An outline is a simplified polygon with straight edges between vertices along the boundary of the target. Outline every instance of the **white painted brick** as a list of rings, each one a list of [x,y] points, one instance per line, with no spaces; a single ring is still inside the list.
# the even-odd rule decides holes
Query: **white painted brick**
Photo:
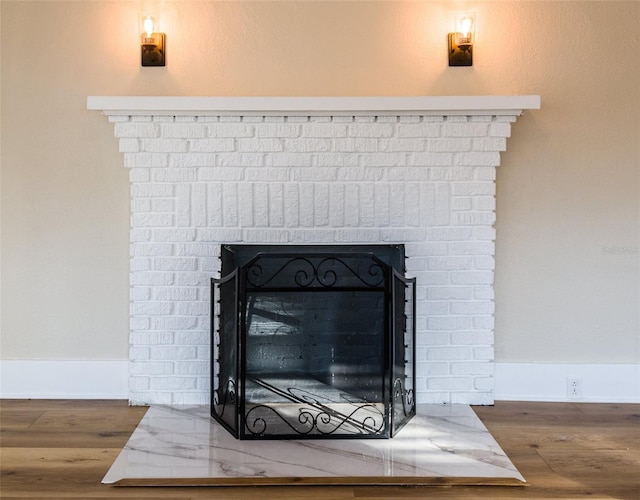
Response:
[[[397,168],[385,169],[379,169],[382,173],[386,174],[388,180],[392,182],[399,181],[412,182],[408,185],[414,186],[415,181],[426,181],[429,177],[429,170],[425,168],[405,167],[395,167]]]
[[[178,154],[173,154],[169,155],[169,166],[172,168],[190,168],[213,167],[217,165],[219,154],[217,153],[211,153],[189,152],[190,153]]]
[[[469,317],[449,316],[444,316],[442,317],[432,317],[428,318],[427,325],[429,330],[444,330],[448,331],[461,330],[468,330],[471,325],[471,321]],[[470,354],[465,358],[470,359]],[[460,359],[458,358],[446,358],[449,359]]]
[[[252,137],[254,134],[254,125],[243,123],[230,123],[222,119],[226,117],[221,117],[221,123],[208,124],[209,134],[210,137],[227,138],[239,138]]]
[[[495,289],[491,286],[475,286],[474,289],[474,293],[473,298],[477,300],[495,300]]]
[[[496,137],[510,137],[510,133],[511,129],[510,123],[504,123],[506,122],[500,123],[494,122],[489,125],[489,135]]]
[[[176,314],[183,316],[209,316],[209,302],[200,302],[192,301],[184,302],[184,301],[177,304],[176,309]]]
[[[248,243],[287,243],[291,239],[289,230],[259,229],[245,229],[243,233],[242,241]]]
[[[391,212],[390,214],[390,186],[387,184],[374,184],[374,211],[375,227],[381,227],[388,226],[390,223]]]
[[[469,390],[473,388],[473,379],[469,377],[454,377],[433,377],[428,379],[427,384],[428,389],[433,390],[446,390],[450,391],[461,390]]]
[[[466,345],[470,346],[481,345],[491,345],[494,340],[494,335],[492,331],[460,331],[451,333],[451,343],[457,345]]]
[[[110,115],[108,116],[107,117],[109,122],[112,123],[125,122],[129,122],[130,120],[130,116],[126,115]]]
[[[485,210],[494,211],[496,208],[496,201],[495,197],[491,196],[477,196],[473,198],[473,206],[475,210],[481,211]]]
[[[280,167],[259,167],[255,168],[244,168],[244,180],[248,182],[264,181],[273,182],[287,182],[290,178],[292,169]]]
[[[449,227],[445,228],[439,227],[437,228],[429,228],[427,232],[427,238],[431,241],[466,241],[471,239],[472,235],[472,228],[454,227]]]
[[[183,153],[188,151],[188,144],[186,140],[180,139],[141,139],[141,150],[146,152],[159,153]]]
[[[150,377],[129,377],[128,386],[129,384],[129,390],[134,391],[148,391],[150,387]]]
[[[187,330],[196,328],[197,324],[197,319],[192,317],[182,317],[172,316],[170,317],[158,317],[152,318],[152,328],[159,330]],[[169,355],[168,359],[178,359],[176,356],[172,357]]]
[[[124,153],[137,153],[140,149],[139,140],[136,138],[121,138],[118,142],[119,148],[119,152]]]
[[[473,237],[479,241],[495,241],[496,237],[496,231],[494,227],[474,227],[473,230]],[[493,250],[489,253],[493,254]]]
[[[166,286],[174,283],[174,277],[173,273],[161,272],[154,272],[140,272],[132,273],[130,280],[131,286]]]
[[[488,181],[479,181],[475,182],[466,182],[454,183],[452,189],[453,194],[455,195],[470,196],[468,195],[478,196],[495,195],[495,183]]]
[[[132,331],[141,330],[148,330],[150,327],[150,322],[149,318],[145,318],[139,317],[135,318],[131,317],[129,321],[129,327]]]
[[[267,184],[263,183],[253,183],[253,225],[257,227],[269,227],[269,188]]]
[[[169,345],[174,343],[174,332],[132,332],[130,335],[130,340],[131,344],[142,345]]]
[[[165,271],[193,271],[197,269],[197,258],[175,257],[169,257],[167,258],[158,258],[154,259],[154,266],[156,270]]]
[[[133,214],[131,217],[132,224],[136,227],[169,227],[173,225],[173,214],[163,214],[143,213],[140,214]]]
[[[343,243],[352,242],[356,243],[379,242],[380,240],[379,230],[373,229],[358,228],[356,229],[341,229],[335,230],[335,241]]]
[[[454,154],[454,165],[459,166],[476,166],[495,167],[500,165],[500,154],[497,152],[472,152],[468,153],[460,153]]]
[[[211,138],[207,139],[196,139],[189,142],[190,151],[195,152],[230,152],[235,151],[235,143],[234,139],[228,138]]]
[[[492,391],[494,388],[494,380],[493,376],[489,376],[485,377],[474,377],[474,388],[479,391]],[[493,372],[490,374],[493,375]]]
[[[506,150],[506,136],[504,137],[478,138],[472,139],[472,151],[496,151],[500,152]]]
[[[344,153],[316,153],[313,157],[315,160],[315,166],[320,167],[347,167],[351,168],[359,166],[359,159],[356,155]]]
[[[119,138],[155,138],[160,136],[160,126],[153,123],[120,122],[115,124],[114,128],[115,136]]]
[[[203,184],[192,184],[190,213],[192,226],[199,227],[207,226],[207,213],[206,202],[207,194],[206,192],[207,186]]]
[[[195,228],[175,228],[171,229],[155,229],[153,235],[157,242],[187,242],[195,240],[196,232]]]
[[[358,155],[359,161],[359,165],[366,167],[379,167],[383,166],[390,167],[407,165],[407,156],[403,153],[389,153],[381,152],[379,153],[361,153]]]
[[[439,138],[435,139],[430,139],[427,144],[427,148],[429,152],[452,152],[471,151],[472,147],[472,139],[468,138]]]
[[[464,242],[452,242],[448,244],[451,255],[494,255],[495,244],[491,241],[466,241]]]
[[[331,243],[335,241],[335,234],[333,230],[327,229],[294,229],[289,232],[289,241],[297,243]]]
[[[314,192],[314,184],[310,183],[300,183],[299,188],[300,197],[299,204],[299,218],[300,226],[305,227],[314,227],[314,206],[313,202]]]
[[[306,123],[301,125],[301,136],[305,137],[326,138],[330,138],[347,137],[347,125],[339,123],[321,123],[316,121],[312,123]]]
[[[463,315],[486,314],[493,314],[495,311],[495,304],[491,301],[466,301],[462,302],[451,302],[451,313]]]
[[[130,272],[143,271],[150,271],[152,262],[150,258],[145,258],[135,257],[130,260]]]
[[[456,137],[481,137],[486,136],[488,130],[489,124],[481,123],[453,123],[447,122],[442,125],[443,129],[443,136],[451,138]]]
[[[152,181],[162,183],[169,182],[173,183],[190,182],[194,182],[196,179],[196,170],[192,168],[157,168],[152,170]]]
[[[428,259],[428,270],[469,270],[474,269],[473,260],[471,257],[432,257]]]
[[[216,156],[217,160],[216,165],[220,167],[259,167],[265,165],[265,155],[261,154],[241,153],[217,153]]]
[[[176,123],[188,123],[195,122],[197,117],[195,116],[175,116],[175,118],[174,119]]]
[[[172,391],[179,390],[188,390],[196,388],[196,377],[180,377],[174,376],[172,377],[156,377],[151,380],[151,390],[168,390]]]
[[[264,154],[264,165],[270,167],[311,167],[313,158],[317,158],[321,156],[320,154],[311,155],[307,153],[295,153],[289,152],[287,153],[268,153]],[[320,166],[334,166],[332,165],[317,165]]]
[[[151,211],[158,213],[159,212],[171,213],[175,211],[175,200],[171,199],[150,199]]]
[[[173,362],[165,362],[153,361],[149,362],[137,361],[130,364],[129,369],[131,375],[144,375],[148,376],[161,375],[172,375],[174,366]]]
[[[162,137],[167,138],[204,138],[207,134],[207,126],[202,124],[188,123],[173,124],[166,124],[162,125]]]
[[[242,229],[238,228],[203,228],[198,230],[196,240],[204,242],[220,242],[229,243],[242,241]]]
[[[174,195],[174,187],[172,184],[152,183],[142,184],[136,183],[131,185],[132,198],[159,197],[170,197]]]
[[[269,152],[278,152],[284,150],[283,142],[281,139],[273,138],[241,138],[237,139],[238,151],[243,152],[258,152],[262,153]]]
[[[360,213],[359,226],[370,227],[375,225],[375,203],[374,194],[375,184],[369,183],[362,183],[359,187],[359,211]]]
[[[305,153],[314,152],[326,152],[331,150],[331,142],[329,139],[313,138],[300,138],[298,139],[288,139],[284,140],[284,151],[296,153],[307,152]]]
[[[399,138],[410,137],[431,138],[440,136],[442,131],[442,125],[434,123],[406,124],[402,123],[396,126],[396,133]]]
[[[431,300],[454,299],[471,299],[473,296],[473,287],[455,286],[454,287],[448,286],[432,286],[427,288],[427,297]]]
[[[485,405],[492,405],[494,402],[492,394],[488,392],[487,393],[479,392],[463,391],[465,392],[451,392],[451,398],[450,403],[453,404]]]
[[[405,187],[404,183],[393,183],[389,185],[388,204],[389,224],[393,226],[401,226],[405,225],[406,216],[405,205]],[[416,191],[415,195],[419,196]],[[378,213],[376,218],[379,218]]]
[[[326,227],[329,223],[329,185],[325,183],[319,183],[314,185],[314,205],[313,209],[314,217],[314,227]]]
[[[329,215],[329,224],[334,227],[341,227],[345,225],[345,185],[333,183],[329,185],[329,204],[330,208]]]
[[[350,137],[363,138],[361,137],[370,138],[393,137],[395,130],[395,126],[391,124],[379,124],[354,123],[348,126],[348,134]]]
[[[294,138],[300,136],[300,126],[296,124],[286,123],[266,123],[255,126],[255,136],[258,137],[287,138]]]
[[[495,319],[492,317],[475,317],[472,322],[473,324],[473,328],[480,330],[493,330],[495,326]]]
[[[150,359],[150,349],[146,347],[136,347],[132,346],[129,350],[129,356],[130,360],[135,361],[142,361]]]
[[[218,167],[214,168],[202,168],[198,169],[198,181],[202,182],[217,181],[224,181],[231,182],[240,181],[243,179],[244,169],[231,167]]]
[[[495,258],[492,256],[486,255],[488,256],[478,256],[474,257],[474,268],[478,270],[495,270]]]
[[[284,224],[284,186],[280,183],[268,183],[268,221],[270,227],[282,227]]]
[[[460,212],[452,214],[452,223],[456,225],[465,226],[476,226],[481,225],[492,226],[496,220],[496,216],[494,212],[482,211],[484,212]]]
[[[176,362],[175,367],[175,374],[179,376],[190,375],[209,375],[210,372],[209,367],[209,363],[205,362],[197,361],[191,361],[187,362]]]
[[[386,167],[360,167],[355,166],[351,167],[342,167],[337,169],[337,179],[344,182],[361,181],[370,181],[374,182],[379,181],[383,181],[385,177],[387,169]]]
[[[494,361],[494,348],[490,346],[483,346],[479,347],[473,347],[473,356],[475,360],[488,361]],[[492,367],[494,365],[488,365]]]
[[[134,287],[130,289],[130,300],[135,301],[142,301],[151,299],[151,287]],[[142,270],[148,270],[147,268]]]
[[[299,215],[300,203],[298,185],[292,184],[288,184],[284,186],[284,211],[285,227],[298,227],[300,223]]]
[[[379,146],[379,141],[375,138],[346,138],[342,139],[338,138],[339,139],[333,139],[333,150],[337,152],[353,153],[354,152],[368,152],[377,151]]]
[[[345,184],[345,218],[344,225],[350,227],[356,227],[359,225],[360,217],[360,202],[359,185],[355,184]]]
[[[482,285],[486,284],[488,285],[493,284],[493,271],[451,271],[451,284],[470,285]]]
[[[130,243],[147,242],[151,240],[152,230],[146,229],[135,228],[130,230]]]
[[[155,287],[153,290],[153,297],[155,300],[178,301],[192,301],[197,299],[197,288],[191,287]]]
[[[222,203],[223,225],[227,227],[233,226],[237,226],[239,222],[238,199],[237,184],[231,183],[222,183]]]
[[[291,180],[297,182],[331,182],[336,180],[337,176],[337,167],[313,168],[307,168],[294,168],[290,169]]]
[[[382,228],[379,232],[380,241],[392,243],[400,243],[419,242],[424,241],[426,232],[423,228]]]

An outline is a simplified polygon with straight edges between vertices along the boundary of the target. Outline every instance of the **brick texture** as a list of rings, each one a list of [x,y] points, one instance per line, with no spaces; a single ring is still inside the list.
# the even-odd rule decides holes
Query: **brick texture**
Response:
[[[112,119],[130,176],[132,201],[131,242],[130,400],[132,404],[201,404],[209,401],[209,278],[218,275],[220,244],[232,242],[265,243],[406,243],[409,274],[417,277],[417,401],[421,403],[491,403],[493,386],[493,293],[495,198],[495,171],[510,133],[511,116],[261,117],[165,117],[120,116]]]

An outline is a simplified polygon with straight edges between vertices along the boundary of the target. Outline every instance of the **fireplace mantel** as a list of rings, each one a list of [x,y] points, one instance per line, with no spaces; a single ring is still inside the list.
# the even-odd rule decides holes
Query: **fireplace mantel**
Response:
[[[540,96],[532,95],[522,96],[427,96],[405,97],[229,97],[147,96],[90,96],[87,100],[88,109],[101,111],[106,115],[171,115],[175,116],[238,115],[285,115],[289,116],[312,115],[348,116],[361,115],[511,115],[517,116],[527,109],[540,109]]]

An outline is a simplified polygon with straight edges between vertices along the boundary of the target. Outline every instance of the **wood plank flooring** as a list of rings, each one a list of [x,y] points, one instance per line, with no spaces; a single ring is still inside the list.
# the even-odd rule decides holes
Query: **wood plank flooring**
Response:
[[[4,500],[32,498],[83,499],[231,499],[287,500],[291,499],[354,500],[435,498],[458,499],[481,498],[510,499],[640,499],[640,405],[502,402],[490,407],[474,407],[476,412],[529,483],[524,487],[480,486],[476,487],[458,486],[401,487],[385,486],[190,487],[155,488],[106,486],[99,483],[146,411],[144,407],[130,407],[124,401],[53,400],[0,400],[0,497]]]

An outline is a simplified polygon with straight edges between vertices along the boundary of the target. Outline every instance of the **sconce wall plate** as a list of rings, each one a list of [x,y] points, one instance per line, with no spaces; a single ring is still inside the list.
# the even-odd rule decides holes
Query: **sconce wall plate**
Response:
[[[154,33],[149,37],[143,37],[143,42],[141,45],[141,63],[143,67],[150,66],[165,66],[165,33]]]
[[[448,45],[449,53],[448,51],[449,65],[450,67],[459,66],[472,66],[473,62],[473,45],[470,43],[456,43],[456,39],[458,39],[461,33],[448,33]]]

